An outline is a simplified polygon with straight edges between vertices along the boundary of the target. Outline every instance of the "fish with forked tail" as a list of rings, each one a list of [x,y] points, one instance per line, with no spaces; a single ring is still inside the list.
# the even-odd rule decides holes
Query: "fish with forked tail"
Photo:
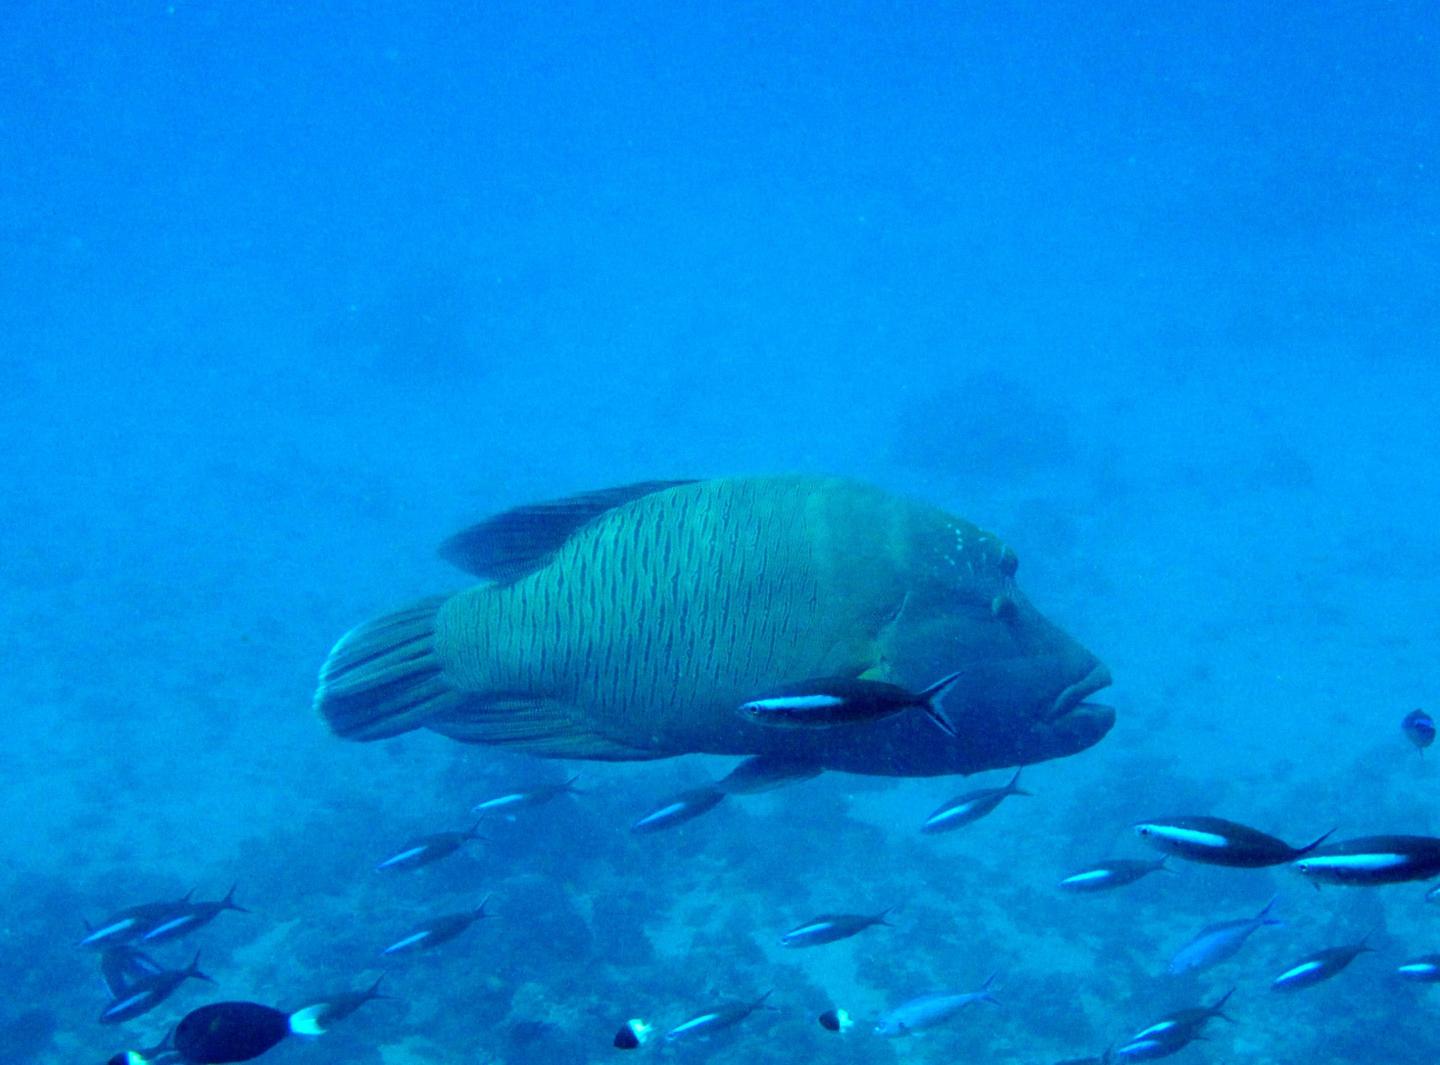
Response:
[[[1086,700],[1111,682],[1102,662],[1031,607],[1014,582],[1018,558],[1000,539],[942,511],[839,477],[781,476],[637,484],[514,509],[466,530],[443,545],[442,555],[488,582],[450,596],[428,599],[351,630],[336,643],[321,671],[314,704],[337,735],[371,741],[425,727],[465,742],[505,745],[548,757],[641,761],[689,753],[786,756],[806,759],[825,769],[893,776],[945,775],[1064,757],[1097,743],[1113,725],[1113,710]],[[945,711],[960,733],[955,742],[938,742],[924,715],[903,713],[844,729],[756,729],[734,709],[755,695],[807,677],[838,677],[915,689],[955,670],[965,679],[948,693]]]
[[[962,674],[952,673],[919,692],[911,692],[904,688],[880,681],[841,677],[821,679],[784,686],[740,705],[741,712],[757,723],[774,727],[827,727],[873,723],[907,711],[917,710],[923,713],[946,735],[955,738],[958,733],[941,706],[945,694]]]

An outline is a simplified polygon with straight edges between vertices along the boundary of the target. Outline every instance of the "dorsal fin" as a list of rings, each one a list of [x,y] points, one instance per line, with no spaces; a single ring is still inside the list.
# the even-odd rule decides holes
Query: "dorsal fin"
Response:
[[[471,574],[501,582],[512,582],[538,569],[581,528],[608,511],[644,496],[694,482],[690,480],[642,482],[525,506],[506,511],[459,532],[442,543],[438,551],[441,558]]]

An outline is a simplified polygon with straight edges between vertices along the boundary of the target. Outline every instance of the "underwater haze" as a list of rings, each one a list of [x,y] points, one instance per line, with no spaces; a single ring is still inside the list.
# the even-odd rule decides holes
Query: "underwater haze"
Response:
[[[1126,1051],[1112,1060],[1421,1063],[1440,1056],[1439,990],[1398,978],[1397,965],[1440,949],[1440,913],[1421,882],[1314,890],[1291,868],[1187,863],[1091,898],[1060,891],[1059,880],[1104,859],[1157,857],[1130,827],[1145,818],[1217,815],[1287,840],[1435,834],[1440,758],[1409,741],[1400,720],[1440,697],[1440,14],[1432,3],[980,4],[11,2],[0,29],[0,565],[5,734],[0,743],[0,1059],[83,1063],[157,1045],[187,1012],[210,1001],[248,1000],[290,1011],[382,977],[384,995],[318,1037],[286,1037],[264,1065],[555,1065],[649,1058],[745,1065],[1058,1061],[1099,1055],[1167,1012],[1235,995],[1195,1044]],[[956,514],[1005,539],[1036,608],[1110,667],[1115,728],[1093,748],[1025,768],[1017,795],[956,832],[921,833],[931,811],[965,792],[1005,785],[1011,765],[968,777],[820,774],[646,834],[631,824],[728,774],[737,758],[700,754],[632,763],[551,759],[421,731],[369,744],[337,738],[312,706],[318,671],[343,632],[401,605],[475,583],[435,554],[451,533],[511,508],[645,480],[791,474],[851,477]],[[203,969],[134,1020],[101,1024],[108,993],[85,930],[142,903],[222,899],[233,883],[238,904],[179,941],[135,942],[163,970]],[[471,829],[482,800],[568,780],[578,792],[481,818],[479,839],[420,869],[375,869],[418,836]],[[1231,960],[1176,975],[1169,962],[1205,925],[1255,917],[1273,894],[1280,927],[1260,927]],[[1270,981],[1311,953],[1366,937],[1374,952],[1320,986],[1281,996]],[[922,1034],[877,1023],[923,995],[980,992],[990,974],[999,1008],[978,1000]],[[821,914],[877,915],[888,921],[837,942],[794,950],[779,938]],[[381,954],[439,915],[470,912],[487,898],[485,918],[431,952]],[[770,991],[761,1008],[719,1031],[665,1032]],[[611,1044],[632,1017],[656,1028],[636,1050]],[[816,1021],[833,1008],[856,1022],[836,1033]]]

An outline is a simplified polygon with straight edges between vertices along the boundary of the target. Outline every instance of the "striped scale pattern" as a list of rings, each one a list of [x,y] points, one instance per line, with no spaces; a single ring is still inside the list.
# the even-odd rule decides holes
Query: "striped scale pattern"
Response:
[[[553,730],[590,731],[615,742],[644,748],[651,757],[670,751],[746,751],[754,748],[739,737],[756,726],[743,721],[735,709],[755,693],[796,679],[862,671],[878,663],[876,637],[906,596],[895,546],[906,539],[887,496],[850,482],[798,477],[706,481],[658,492],[619,507],[579,530],[543,568],[506,586],[482,586],[457,595],[440,610],[435,645],[447,681],[480,698],[470,700],[467,713],[505,715],[504,736],[488,727],[486,739],[528,743]]]

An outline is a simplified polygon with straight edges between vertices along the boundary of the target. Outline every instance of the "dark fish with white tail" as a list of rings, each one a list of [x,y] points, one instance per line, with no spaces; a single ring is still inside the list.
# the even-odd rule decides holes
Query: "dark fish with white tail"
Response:
[[[1170,962],[1168,969],[1171,974],[1182,974],[1206,969],[1224,962],[1237,954],[1251,935],[1262,926],[1279,926],[1282,922],[1272,917],[1271,913],[1279,896],[1272,898],[1255,916],[1220,922],[1206,926],[1189,942],[1177,952]]]
[[[477,822],[468,830],[433,833],[414,838],[406,843],[397,851],[376,865],[376,871],[420,868],[455,853],[467,842],[485,839],[477,833],[481,822]]]
[[[734,795],[754,794],[768,791],[816,777],[824,770],[814,759],[797,758],[781,755],[757,755],[744,760],[716,783],[715,787],[724,793]]]
[[[1139,822],[1133,827],[1141,839],[1170,855],[1193,862],[1233,867],[1256,868],[1278,865],[1293,861],[1315,850],[1331,835],[1333,829],[1304,846],[1292,847],[1278,838],[1241,824],[1221,818],[1204,816],[1184,816]]]
[[[547,804],[559,796],[569,794],[574,795],[583,793],[573,785],[579,779],[578,775],[573,775],[564,781],[501,794],[482,801],[472,807],[472,812],[484,814],[491,813],[510,813]]]
[[[320,1035],[324,1031],[315,1027],[311,1011],[307,1009],[289,1013],[253,1002],[230,1001],[209,1004],[192,1011],[182,1018],[164,1047],[164,1054],[157,1058],[148,1056],[149,1052],[131,1051],[113,1056],[106,1065],[155,1065],[172,1060],[188,1065],[224,1065],[252,1060],[261,1056],[284,1041],[292,1034]]]
[[[425,727],[464,742],[496,744],[546,757],[645,761],[690,753],[750,756],[772,754],[811,759],[832,770],[893,776],[950,775],[1062,757],[1090,747],[1110,730],[1115,712],[1088,699],[1111,682],[1104,663],[1036,611],[1015,583],[1018,556],[1001,539],[938,509],[842,478],[795,475],[633,484],[517,508],[482,522],[446,541],[441,555],[485,581],[453,595],[426,599],[351,629],[336,642],[320,672],[314,705],[337,735],[375,741]],[[924,714],[901,713],[858,728],[759,728],[735,711],[743,702],[806,678],[855,678],[916,690],[957,669],[964,677],[946,696],[946,715],[962,733],[955,742],[939,742]]]
[[[1010,780],[1004,787],[980,789],[967,792],[950,800],[931,813],[921,826],[921,832],[931,834],[946,832],[968,825],[990,814],[1009,796],[1031,796],[1030,792],[1020,789],[1018,784],[1022,769],[1017,769]]]
[[[488,895],[477,907],[469,911],[448,914],[426,921],[383,950],[382,955],[410,954],[433,949],[456,938],[478,921],[487,917],[486,907],[489,901]]]
[[[738,1024],[760,1009],[775,1009],[766,1003],[773,991],[767,991],[756,999],[745,1001],[729,1001],[718,1004],[690,1018],[667,1031],[664,1038],[667,1043],[707,1036]]]
[[[1315,850],[1293,863],[1292,868],[1317,885],[1330,884],[1353,886],[1371,886],[1430,879],[1440,875],[1440,838],[1414,835],[1390,835],[1357,838],[1329,844]]]
[[[782,935],[780,939],[782,945],[794,948],[814,946],[832,943],[854,936],[865,930],[878,925],[889,926],[886,916],[892,911],[888,908],[875,914],[821,914]]]
[[[241,913],[251,912],[234,901],[236,886],[232,887],[222,899],[196,902],[188,901],[175,907],[173,912],[144,928],[139,937],[140,943],[151,944],[182,938],[207,925],[223,912],[230,911]]]
[[[1059,882],[1059,888],[1072,893],[1095,893],[1121,887],[1135,882],[1155,872],[1166,871],[1166,857],[1154,860],[1112,859],[1069,875]]]
[[[172,995],[182,984],[191,979],[214,983],[213,979],[201,972],[198,966],[199,957],[198,953],[186,969],[165,970],[135,979],[124,988],[123,993],[108,1004],[98,1018],[101,1024],[113,1024],[132,1019],[152,1010]]]
[[[825,678],[787,685],[742,704],[739,710],[755,723],[773,727],[818,728],[876,723],[906,711],[922,712],[940,731],[953,738],[958,735],[942,707],[943,697],[962,675],[955,671],[921,691],[915,692],[887,682],[845,677]]]
[[[970,1005],[980,1003],[999,1004],[991,992],[997,974],[992,974],[977,991],[967,992],[930,994],[913,999],[881,1015],[874,1028],[875,1034],[889,1038],[909,1035],[949,1021]]]
[[[1333,978],[1346,968],[1360,955],[1375,951],[1369,945],[1367,939],[1356,943],[1319,950],[1287,968],[1271,981],[1271,991],[1287,993],[1304,989]]]
[[[631,827],[632,833],[643,834],[664,830],[689,821],[711,810],[726,797],[726,793],[712,785],[685,791],[674,796],[634,822]]]

